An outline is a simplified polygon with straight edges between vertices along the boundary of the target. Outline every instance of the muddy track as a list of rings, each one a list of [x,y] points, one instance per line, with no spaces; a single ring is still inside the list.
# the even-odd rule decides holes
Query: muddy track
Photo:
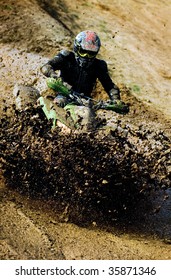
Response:
[[[146,11],[147,5],[131,3],[131,10],[123,11],[119,4],[114,3],[121,13],[115,14],[110,1],[103,7],[96,1],[86,4],[82,1],[72,3],[51,1],[51,5],[47,6],[45,1],[30,1],[27,0],[15,3],[2,1],[1,20],[2,24],[1,39],[0,83],[1,101],[1,157],[2,177],[0,190],[1,212],[1,228],[0,237],[1,259],[170,259],[170,220],[168,199],[171,177],[171,149],[168,87],[169,75],[166,62],[166,68],[162,70],[163,87],[155,82],[159,74],[158,68],[145,78],[147,83],[144,89],[142,85],[141,76],[156,66],[151,52],[148,66],[152,65],[151,69],[145,67],[146,56],[141,53],[141,47],[136,47],[136,42],[123,42],[127,47],[127,53],[120,44],[123,33],[129,33],[125,26],[129,19],[129,32],[131,27],[131,14],[141,7]],[[44,78],[39,71],[39,66],[62,47],[70,47],[74,34],[85,27],[90,28],[96,25],[103,41],[102,54],[107,57],[112,74],[121,88],[123,101],[130,103],[130,113],[125,116],[107,112],[99,112],[99,117],[107,119],[114,128],[109,132],[102,131],[76,134],[71,133],[70,137],[61,134],[59,130],[52,134],[50,130],[50,125],[44,118],[39,108],[29,108],[22,114],[10,106],[14,102],[12,94],[15,83],[32,86],[43,92],[46,87]],[[153,8],[153,17],[158,9],[164,14],[168,4],[163,1],[157,1]],[[157,223],[160,218],[160,210],[168,203],[168,211],[163,224]],[[109,27],[114,14],[117,28],[121,31],[118,35]],[[97,12],[88,26],[83,14],[87,17],[94,8]],[[144,47],[150,45],[155,48],[148,34],[144,33]],[[110,47],[111,37],[116,39],[115,58],[111,59],[114,50]],[[139,22],[136,22],[133,34],[139,38]],[[107,97],[99,85],[94,96],[100,93],[105,98]],[[160,26],[156,22],[150,35],[156,38],[155,28]],[[130,69],[134,69],[130,58],[136,63],[136,71],[132,71],[130,78]],[[163,46],[159,39],[156,51],[157,53]],[[120,61],[121,56],[125,58],[123,70]],[[167,28],[167,12],[164,24]],[[138,59],[144,66],[139,68]],[[132,57],[132,48],[137,50]],[[149,92],[148,84],[154,89]],[[158,92],[164,93],[161,98]],[[105,20],[108,14],[109,21]],[[131,78],[132,84],[128,83]],[[139,19],[141,22],[141,11]]]

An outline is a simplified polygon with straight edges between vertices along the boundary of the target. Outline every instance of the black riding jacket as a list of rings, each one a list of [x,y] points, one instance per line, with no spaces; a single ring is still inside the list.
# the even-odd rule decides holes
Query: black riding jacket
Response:
[[[70,51],[61,51],[52,59],[42,66],[41,70],[44,75],[48,77],[53,76],[55,70],[60,70],[60,75],[64,81],[71,85],[73,90],[79,93],[84,93],[85,95],[90,97],[92,91],[95,86],[97,78],[100,81],[106,92],[110,95],[110,91],[113,89],[118,90],[118,96],[119,94],[119,90],[115,84],[114,84],[109,75],[106,62],[102,60],[95,58],[91,66],[87,68],[81,67],[78,64],[75,58],[75,54]]]

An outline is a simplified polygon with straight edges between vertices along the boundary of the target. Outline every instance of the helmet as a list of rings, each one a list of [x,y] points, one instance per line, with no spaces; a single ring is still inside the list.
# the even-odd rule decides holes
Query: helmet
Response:
[[[78,34],[75,39],[74,44],[74,50],[76,57],[77,62],[78,62],[81,67],[87,67],[91,65],[94,59],[99,51],[101,44],[100,39],[96,33],[92,31],[86,30],[88,31],[83,31]]]

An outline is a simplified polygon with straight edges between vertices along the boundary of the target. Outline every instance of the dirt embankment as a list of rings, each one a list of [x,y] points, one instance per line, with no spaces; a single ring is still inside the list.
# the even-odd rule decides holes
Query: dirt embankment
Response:
[[[113,1],[107,0],[105,4],[98,0],[88,1],[37,1],[33,0],[15,1],[1,1],[0,62],[0,81],[2,134],[1,140],[3,167],[6,182],[2,178],[0,191],[1,197],[1,225],[0,242],[2,259],[171,259],[169,240],[170,236],[165,236],[165,227],[162,238],[166,241],[156,239],[157,234],[152,225],[149,226],[148,215],[156,216],[160,205],[167,199],[167,195],[162,196],[162,202],[157,206],[151,205],[151,200],[144,204],[144,196],[150,189],[155,193],[155,189],[167,190],[170,180],[170,129],[171,125],[170,72],[170,17],[168,12],[171,5],[170,1]],[[98,32],[102,41],[100,56],[107,60],[111,75],[116,83],[121,87],[123,100],[130,103],[131,112],[126,116],[117,115],[113,113],[109,115],[115,125],[127,130],[128,137],[117,131],[108,137],[93,135],[72,136],[70,140],[57,134],[51,135],[47,123],[31,109],[23,115],[12,115],[12,119],[8,121],[4,116],[11,115],[10,105],[13,101],[12,93],[15,83],[33,86],[42,92],[45,87],[45,81],[38,68],[61,48],[72,48],[73,37],[80,31],[85,29],[92,29]],[[116,196],[116,188],[123,186],[124,191],[119,192],[120,200],[112,201]],[[141,199],[137,205],[135,199]],[[8,183],[10,189],[4,184]],[[148,239],[143,236],[150,235]]]

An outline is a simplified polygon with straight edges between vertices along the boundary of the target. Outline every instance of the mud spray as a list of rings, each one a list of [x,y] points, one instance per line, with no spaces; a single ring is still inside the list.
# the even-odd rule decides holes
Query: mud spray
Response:
[[[45,119],[41,108],[31,107],[22,112],[15,111],[14,118],[12,119],[5,117],[1,119],[1,161],[3,172],[7,186],[18,191],[23,195],[47,201],[49,200],[54,201],[59,211],[63,211],[67,208],[68,220],[77,223],[85,224],[95,221],[98,223],[112,226],[124,222],[134,224],[143,219],[159,211],[160,206],[167,200],[169,192],[171,175],[170,170],[171,155],[170,150],[170,140],[160,131],[145,131],[141,128],[136,131],[127,126],[128,133],[127,136],[121,134],[118,130],[112,131],[105,136],[97,131],[76,134],[71,132],[70,135],[61,134],[59,127],[52,133],[50,129],[51,123]],[[159,191],[161,200],[156,203],[151,202]]]

